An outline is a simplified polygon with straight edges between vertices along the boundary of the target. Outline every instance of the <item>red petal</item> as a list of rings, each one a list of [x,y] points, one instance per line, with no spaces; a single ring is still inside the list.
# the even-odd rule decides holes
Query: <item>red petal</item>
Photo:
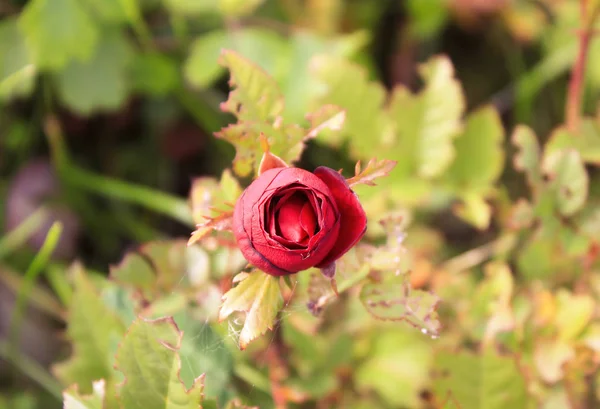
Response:
[[[315,267],[321,268],[333,262],[342,256],[360,240],[366,231],[366,215],[355,193],[351,190],[344,177],[332,169],[325,167],[318,167],[314,172],[329,188],[337,205],[340,216],[340,229],[337,241],[330,253]]]
[[[274,276],[289,275],[308,268],[314,266],[329,254],[338,237],[339,225],[339,213],[333,197],[326,184],[313,174],[298,168],[276,168],[265,172],[246,189],[236,204],[234,215],[234,233],[240,249],[247,260],[261,270]],[[299,249],[286,248],[282,244],[271,238],[268,232],[273,230],[264,216],[265,210],[269,206],[270,200],[278,191],[285,194],[289,186],[299,186],[303,190],[311,190],[306,194],[317,214],[318,222],[322,229],[309,240],[307,248]],[[318,210],[314,205],[318,202],[320,206]]]
[[[281,205],[277,219],[278,225],[283,237],[294,242],[299,243],[303,241],[307,236],[306,232],[302,227],[300,221],[301,213],[305,204],[308,204],[304,195],[297,193],[291,196]]]
[[[300,224],[302,228],[306,233],[310,238],[315,234],[316,224],[316,216],[310,202],[306,202],[303,207],[300,214]]]

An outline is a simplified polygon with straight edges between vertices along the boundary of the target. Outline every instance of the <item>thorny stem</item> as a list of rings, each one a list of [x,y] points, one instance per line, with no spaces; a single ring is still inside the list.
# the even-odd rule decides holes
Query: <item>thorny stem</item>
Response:
[[[588,51],[594,32],[594,24],[600,10],[600,6],[590,11],[592,13],[588,21],[585,16],[589,12],[590,0],[580,0],[580,19],[584,29],[578,31],[579,41],[579,46],[577,58],[573,67],[568,89],[565,116],[568,129],[572,132],[576,132],[579,127],[586,65]]]

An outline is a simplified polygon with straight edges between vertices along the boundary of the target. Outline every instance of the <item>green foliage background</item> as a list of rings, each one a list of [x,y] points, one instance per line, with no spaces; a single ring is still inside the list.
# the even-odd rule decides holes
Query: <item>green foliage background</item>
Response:
[[[569,80],[580,49],[581,32],[598,30],[599,1],[552,0],[0,0],[0,357],[0,408],[133,409],[140,408],[343,408],[582,409],[600,407],[599,212],[600,117],[597,104],[600,87],[600,43],[591,36],[575,121],[563,113],[574,102]],[[337,264],[337,294],[317,271],[302,272],[285,283],[257,272],[241,272],[246,264],[228,232],[214,232],[188,247],[188,235],[201,223],[226,211],[253,177],[262,153],[261,133],[273,153],[308,170],[324,164],[350,177],[360,159],[366,180],[386,172],[385,159],[397,161],[396,167],[373,186],[355,185],[370,220],[365,240]]]

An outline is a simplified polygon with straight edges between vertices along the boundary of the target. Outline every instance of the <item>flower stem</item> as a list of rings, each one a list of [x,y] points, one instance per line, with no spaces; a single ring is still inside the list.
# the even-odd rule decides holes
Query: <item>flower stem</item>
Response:
[[[581,117],[581,109],[587,57],[591,41],[594,34],[594,23],[598,14],[600,6],[591,11],[590,19],[586,18],[589,7],[589,0],[580,0],[580,17],[583,28],[576,33],[579,37],[579,45],[577,57],[572,69],[568,90],[565,114],[565,118],[568,129],[572,132],[576,132],[578,130]]]

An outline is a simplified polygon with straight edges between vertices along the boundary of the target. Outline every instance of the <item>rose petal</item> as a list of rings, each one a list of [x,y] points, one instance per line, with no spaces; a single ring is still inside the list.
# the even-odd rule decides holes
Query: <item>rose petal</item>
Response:
[[[268,234],[266,240],[275,245],[279,245],[283,248],[298,249],[306,249],[309,241],[313,234],[309,234],[299,242],[294,241],[284,237],[277,222],[277,216],[282,205],[294,194],[298,194],[305,198],[308,197],[309,207],[312,209],[317,201],[312,191],[305,186],[294,184],[287,187],[282,187],[279,192],[275,192],[271,198],[265,202],[264,207],[266,209],[262,226]],[[322,214],[321,210],[317,208],[317,214],[320,215]],[[315,230],[319,230],[317,227]]]
[[[300,219],[299,221],[302,228],[306,233],[310,237],[314,236],[317,225],[316,222],[317,222],[315,213],[310,202],[305,202],[300,214]]]
[[[337,239],[340,226],[337,205],[332,199],[332,193],[323,181],[311,173],[298,168],[277,168],[266,171],[247,188],[236,204],[234,215],[234,233],[240,249],[247,260],[258,268],[269,274],[277,276],[292,274],[318,264],[329,254]],[[279,193],[284,196],[290,188],[304,191],[313,209],[317,209],[316,216],[320,230],[310,238],[307,248],[297,249],[287,248],[271,236],[270,217],[265,217],[265,213],[271,210],[271,199]],[[316,208],[317,203],[320,207]]]
[[[328,187],[331,192],[336,203],[340,214],[340,229],[338,239],[336,243],[326,258],[321,261],[316,267],[322,268],[338,259],[357,243],[362,237],[366,231],[367,220],[366,215],[355,193],[351,190],[344,177],[334,170],[326,167],[318,167],[314,172]]]
[[[305,196],[298,193],[295,193],[281,205],[277,218],[277,223],[281,232],[283,237],[297,243],[301,243],[307,236],[306,230],[302,228],[300,221],[300,216],[305,204],[308,204]]]

